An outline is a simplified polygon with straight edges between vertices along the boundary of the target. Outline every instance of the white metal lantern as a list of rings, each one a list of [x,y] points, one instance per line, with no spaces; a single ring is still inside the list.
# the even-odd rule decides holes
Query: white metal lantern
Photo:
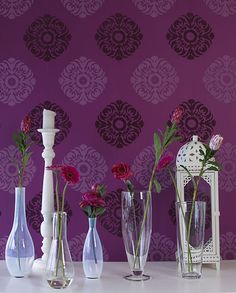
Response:
[[[215,264],[218,271],[220,268],[220,253],[219,230],[219,200],[218,177],[218,171],[209,170],[205,172],[202,178],[210,187],[211,218],[211,228],[212,234],[210,238],[206,241],[204,245],[203,256],[203,263],[208,264]],[[199,151],[200,149],[204,150],[205,148],[203,144],[198,140],[198,136],[194,135],[191,141],[182,146],[177,154],[176,163],[177,168],[176,173],[177,187],[179,191],[181,201],[185,201],[185,194],[184,190],[186,185],[192,180],[189,175],[184,169],[181,165],[186,167],[190,172],[192,176],[198,176],[202,165],[200,160],[202,157]]]

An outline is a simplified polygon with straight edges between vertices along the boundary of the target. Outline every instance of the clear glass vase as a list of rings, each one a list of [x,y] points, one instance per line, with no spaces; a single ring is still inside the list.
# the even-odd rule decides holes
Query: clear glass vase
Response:
[[[60,213],[55,212],[53,215],[53,237],[49,254],[47,262],[46,271],[47,282],[52,288],[56,289],[60,289],[68,287],[72,283],[74,276],[74,267],[71,256],[67,239],[67,216],[66,212],[58,212]]]
[[[24,277],[30,274],[31,272],[34,259],[34,245],[30,234],[28,228],[26,219],[25,206],[25,187],[15,187],[15,206],[13,226],[7,241],[5,252],[5,256],[6,264],[8,270],[11,276],[18,277]]]
[[[196,201],[194,202],[177,202],[176,205],[177,232],[177,240],[178,254],[182,277],[190,279],[196,279],[201,277],[202,267],[202,261],[204,240],[205,224],[205,219],[206,203],[201,201]]]
[[[94,279],[100,278],[102,272],[103,266],[103,252],[101,243],[96,227],[96,218],[89,218],[89,228],[85,241],[83,251],[83,267],[84,273],[87,278]]]
[[[122,192],[122,232],[124,244],[128,261],[132,274],[125,276],[125,279],[136,281],[148,280],[150,276],[144,274],[144,269],[148,255],[150,242],[151,238],[152,228],[152,204],[151,193],[146,191],[139,192]]]

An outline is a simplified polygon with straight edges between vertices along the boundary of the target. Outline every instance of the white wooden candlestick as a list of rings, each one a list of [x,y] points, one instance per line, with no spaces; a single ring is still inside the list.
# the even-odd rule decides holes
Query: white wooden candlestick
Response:
[[[41,212],[43,216],[43,220],[40,231],[43,238],[41,250],[42,250],[42,258],[35,260],[33,268],[34,271],[40,270],[40,271],[45,269],[48,256],[51,244],[52,238],[52,218],[54,210],[54,199],[53,176],[52,171],[45,168],[52,165],[52,161],[55,155],[53,148],[55,138],[55,134],[60,130],[54,128],[55,123],[54,122],[56,113],[48,110],[43,110],[43,128],[37,130],[42,134],[42,138],[44,147],[44,152],[43,150],[42,157],[44,158],[45,164],[43,182],[42,197],[42,201]]]

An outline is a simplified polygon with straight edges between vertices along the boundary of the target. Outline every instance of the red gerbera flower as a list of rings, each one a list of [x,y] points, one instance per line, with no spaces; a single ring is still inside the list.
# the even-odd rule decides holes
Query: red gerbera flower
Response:
[[[67,183],[72,184],[76,184],[79,180],[80,176],[79,173],[75,167],[71,166],[62,166],[61,168],[62,176]]]

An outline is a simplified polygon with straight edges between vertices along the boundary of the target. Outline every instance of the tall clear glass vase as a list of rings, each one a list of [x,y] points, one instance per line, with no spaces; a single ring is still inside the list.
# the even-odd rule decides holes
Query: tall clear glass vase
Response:
[[[7,268],[10,274],[15,277],[24,277],[30,274],[32,267],[34,259],[34,245],[30,234],[28,228],[26,219],[25,206],[25,187],[15,187],[15,208],[13,226],[11,232],[7,241],[5,252],[5,257]]]
[[[74,276],[74,268],[71,256],[67,239],[67,216],[66,212],[58,212],[60,213],[55,212],[53,216],[53,238],[47,262],[46,272],[47,281],[51,288],[58,289],[62,289],[68,287],[72,283]]]
[[[192,202],[177,202],[176,205],[177,232],[177,239],[178,255],[180,264],[181,272],[183,278],[194,279],[200,278],[202,273],[202,261],[204,240],[205,224],[205,219],[206,203],[201,201],[196,201]]]
[[[122,192],[122,232],[125,249],[130,268],[132,274],[125,276],[125,279],[136,281],[148,280],[150,276],[144,274],[144,269],[148,255],[150,242],[151,238],[152,228],[152,204],[151,193],[147,191],[142,191],[138,192]]]
[[[94,279],[100,278],[102,272],[103,266],[103,252],[101,243],[96,227],[96,218],[89,218],[89,228],[85,241],[83,251],[83,267],[84,273],[87,278]]]

